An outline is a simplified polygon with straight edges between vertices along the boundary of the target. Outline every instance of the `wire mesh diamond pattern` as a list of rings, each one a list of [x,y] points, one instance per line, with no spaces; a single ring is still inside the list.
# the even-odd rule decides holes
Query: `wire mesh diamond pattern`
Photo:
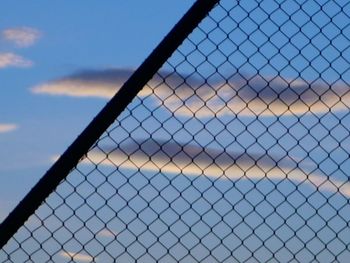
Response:
[[[260,262],[347,262],[350,255],[350,184],[349,180],[350,120],[349,110],[350,104],[350,5],[349,1],[303,0],[248,0],[244,1],[222,0],[182,44],[74,169],[0,252],[0,262]]]

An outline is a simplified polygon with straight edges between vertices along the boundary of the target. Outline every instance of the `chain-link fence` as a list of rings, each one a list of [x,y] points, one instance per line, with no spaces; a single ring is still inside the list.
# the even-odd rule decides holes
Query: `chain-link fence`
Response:
[[[7,262],[231,262],[348,262],[350,257],[350,184],[349,180],[350,124],[350,5],[349,1],[301,0],[274,1],[270,0],[222,0],[187,38],[132,102],[106,131],[80,162],[1,250],[0,261]]]

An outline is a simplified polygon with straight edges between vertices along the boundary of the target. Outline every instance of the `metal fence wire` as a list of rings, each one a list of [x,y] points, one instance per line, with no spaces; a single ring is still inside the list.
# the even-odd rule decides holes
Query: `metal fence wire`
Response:
[[[76,166],[0,251],[0,262],[202,262],[350,262],[350,162],[349,158],[350,146],[350,3],[346,0],[247,0],[243,1],[221,0],[186,39]]]

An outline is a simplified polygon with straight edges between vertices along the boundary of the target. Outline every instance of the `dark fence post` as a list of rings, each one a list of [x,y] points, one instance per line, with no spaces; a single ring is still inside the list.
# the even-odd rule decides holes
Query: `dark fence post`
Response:
[[[3,222],[0,226],[0,247],[2,248],[8,241],[35,211],[49,195],[77,164],[82,157],[87,153],[89,149],[95,142],[127,106],[137,94],[166,61],[184,40],[197,26],[200,22],[214,6],[219,0],[198,0],[188,11],[154,50],[150,55],[128,80],[121,89],[109,102],[71,145],[61,156],[57,162],[53,165]]]

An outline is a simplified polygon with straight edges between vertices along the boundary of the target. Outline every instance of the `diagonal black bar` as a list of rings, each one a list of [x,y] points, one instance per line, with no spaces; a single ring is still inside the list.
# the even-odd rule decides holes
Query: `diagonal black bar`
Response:
[[[85,155],[89,149],[103,133],[114,121],[119,115],[128,105],[137,94],[147,83],[178,47],[184,40],[188,36],[219,0],[198,0],[187,12],[129,79],[120,90],[108,103],[62,155],[59,159],[46,173],[2,223],[0,226],[0,247],[2,248],[50,194],[55,190],[58,185],[78,163],[81,157]]]

